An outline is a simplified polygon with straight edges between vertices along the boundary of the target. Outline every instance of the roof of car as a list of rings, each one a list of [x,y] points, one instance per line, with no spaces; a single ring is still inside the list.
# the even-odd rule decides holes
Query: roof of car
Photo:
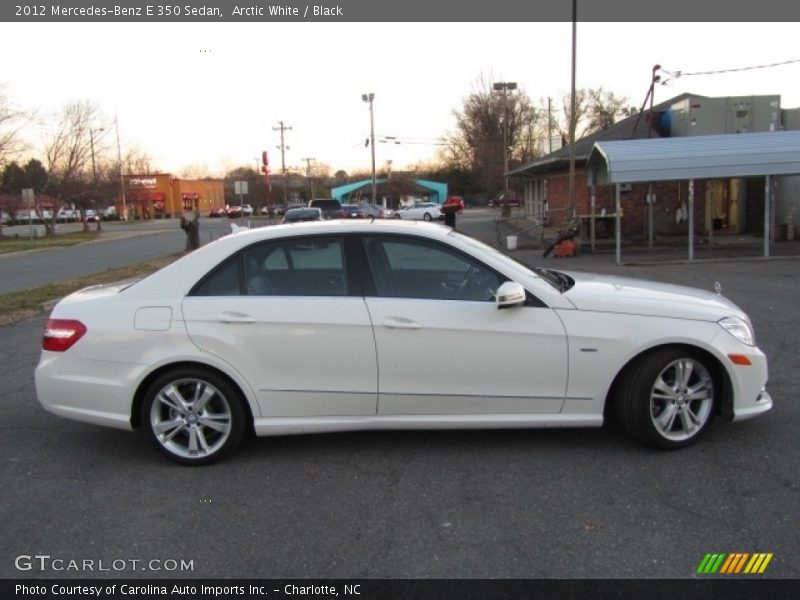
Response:
[[[292,213],[292,214],[305,212],[310,213],[315,213],[319,214],[322,211],[317,207],[294,207],[287,209],[286,214]]]
[[[250,229],[245,229],[219,239],[220,243],[229,238],[239,238],[245,244],[264,238],[277,238],[287,236],[322,234],[363,233],[419,233],[426,236],[437,237],[444,237],[453,230],[441,224],[427,223],[419,221],[375,219],[341,220],[329,220],[298,223],[290,226],[286,225],[275,225]]]

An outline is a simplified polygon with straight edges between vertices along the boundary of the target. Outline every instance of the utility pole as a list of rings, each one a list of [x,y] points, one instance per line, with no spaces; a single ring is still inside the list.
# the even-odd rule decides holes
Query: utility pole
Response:
[[[512,91],[517,89],[517,82],[497,82],[493,84],[493,91],[502,91],[503,95],[503,109],[504,113],[503,124],[503,161],[504,197],[506,201],[504,208],[508,206],[508,179],[507,175],[508,171],[508,118],[509,120],[508,110],[507,91]]]
[[[370,116],[370,138],[371,154],[372,176],[372,203],[375,204],[377,203],[375,153],[374,119],[373,105],[375,94],[373,93],[366,94],[362,94],[362,101],[369,104]]]
[[[548,96],[548,153],[553,153],[552,140],[552,98]]]
[[[293,128],[289,126],[285,126],[283,121],[279,121],[279,127],[272,127],[273,131],[280,131],[280,138],[281,142],[279,148],[281,152],[281,166],[283,181],[283,194],[284,208],[288,205],[287,190],[287,171],[285,165],[285,150],[290,148],[284,144],[284,132]]]
[[[310,195],[310,200],[313,200],[315,198],[315,194],[313,177],[311,167],[311,162],[317,159],[311,157],[309,158],[302,158],[301,160],[306,162],[307,166],[307,170],[306,173],[309,180],[311,196]]]
[[[568,219],[572,219],[574,215],[576,202],[575,185],[575,152],[576,116],[576,44],[577,22],[577,0],[572,0],[572,57],[571,80],[570,118],[569,125],[569,142],[570,146],[569,159],[569,186],[568,209]]]

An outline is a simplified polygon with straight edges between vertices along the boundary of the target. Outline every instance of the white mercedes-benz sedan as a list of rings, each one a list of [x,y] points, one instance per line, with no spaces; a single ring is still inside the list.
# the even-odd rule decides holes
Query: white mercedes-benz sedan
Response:
[[[443,217],[441,210],[440,205],[433,203],[427,202],[425,203],[419,203],[407,206],[401,207],[393,213],[393,218],[397,219],[412,220],[422,220],[426,221],[439,220]]]
[[[440,225],[386,220],[303,223],[239,231],[207,245],[140,281],[90,287],[59,301],[46,324],[41,358],[35,376],[38,397],[46,410],[63,417],[125,429],[142,428],[162,455],[184,464],[210,463],[235,448],[245,434],[272,435],[376,429],[574,427],[601,426],[605,415],[616,415],[626,432],[647,445],[673,450],[695,442],[716,415],[738,421],[770,410],[773,402],[765,389],[768,362],[756,345],[749,317],[730,300],[711,292],[638,280],[529,268],[474,239]]]

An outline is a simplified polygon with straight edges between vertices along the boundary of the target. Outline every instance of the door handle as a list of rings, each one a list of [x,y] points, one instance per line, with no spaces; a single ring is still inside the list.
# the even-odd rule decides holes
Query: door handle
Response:
[[[226,312],[228,311],[218,314],[218,321],[231,324],[235,323],[244,324],[251,324],[256,322],[256,318],[246,314],[232,311]]]
[[[392,329],[408,329],[417,330],[422,328],[422,325],[412,320],[398,317],[388,317],[383,322],[383,326]]]

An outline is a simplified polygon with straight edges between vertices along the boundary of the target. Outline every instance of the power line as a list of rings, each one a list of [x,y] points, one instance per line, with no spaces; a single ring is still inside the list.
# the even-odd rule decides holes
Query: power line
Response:
[[[400,136],[391,136],[385,135],[380,137],[379,142],[383,143],[398,144],[396,145],[405,144],[428,145],[447,145],[443,138],[406,137]]]
[[[767,64],[743,67],[697,72],[684,72],[680,70],[674,71],[670,71],[663,68],[660,70],[674,78],[678,78],[684,76],[711,75],[722,74],[752,70],[770,68],[796,63],[800,63],[800,59],[789,60]]]

